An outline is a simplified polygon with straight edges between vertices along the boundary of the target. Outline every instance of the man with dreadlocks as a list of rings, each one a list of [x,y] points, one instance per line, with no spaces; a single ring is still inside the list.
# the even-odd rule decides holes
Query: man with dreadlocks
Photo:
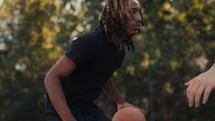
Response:
[[[106,3],[104,7],[100,21],[100,24],[96,31],[91,32],[81,36],[76,39],[72,44],[70,48],[49,71],[45,77],[44,82],[47,93],[48,98],[46,108],[46,120],[49,121],[111,121],[96,105],[94,101],[99,95],[103,89],[113,100],[117,105],[118,109],[124,108],[133,105],[125,101],[115,87],[113,81],[111,77],[113,72],[120,67],[123,61],[125,53],[124,45],[126,45],[128,49],[134,49],[132,37],[139,31],[142,24],[142,11],[140,4],[138,0],[106,0]]]

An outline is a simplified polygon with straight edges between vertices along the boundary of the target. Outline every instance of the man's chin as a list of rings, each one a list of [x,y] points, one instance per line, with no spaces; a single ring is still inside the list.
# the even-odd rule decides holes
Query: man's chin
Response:
[[[134,31],[131,35],[132,36],[134,36],[139,33],[139,30]]]
[[[136,35],[136,33],[137,35],[139,31],[137,30],[135,31],[134,31],[127,33],[130,37],[132,37]]]
[[[137,33],[138,32],[133,32],[135,33],[128,34],[132,37],[135,36]]]

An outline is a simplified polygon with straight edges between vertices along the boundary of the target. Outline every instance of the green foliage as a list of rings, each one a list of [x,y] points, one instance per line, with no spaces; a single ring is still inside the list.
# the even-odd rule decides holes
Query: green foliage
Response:
[[[176,1],[172,0],[145,0],[141,2],[143,8],[144,26],[140,32],[135,38],[136,50],[132,52],[128,51],[122,67],[113,74],[115,82],[121,93],[128,101],[136,105],[144,110],[149,121],[155,121],[159,120],[168,121],[189,121],[193,120],[204,121],[211,121],[215,119],[213,108],[215,105],[213,102],[215,96],[211,95],[209,103],[197,109],[188,107],[186,100],[184,83],[201,72],[206,70],[214,63],[215,43],[215,31],[214,27],[215,21],[214,9],[215,2],[212,0],[196,0],[184,1],[180,0]],[[94,30],[98,26],[99,18],[104,2],[99,2],[95,0],[78,0],[74,1],[66,0],[14,0],[4,0],[0,7],[0,105],[0,121],[15,121],[44,120],[45,92],[43,84],[43,80],[48,70],[69,47],[73,39],[81,34]],[[97,102],[111,117],[116,109],[113,102],[105,100],[108,98],[103,93]],[[110,105],[108,108],[104,105]]]

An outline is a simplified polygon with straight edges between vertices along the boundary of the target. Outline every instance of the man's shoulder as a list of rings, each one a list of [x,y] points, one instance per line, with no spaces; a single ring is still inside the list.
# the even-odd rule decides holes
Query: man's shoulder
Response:
[[[75,40],[74,39],[74,43],[79,43],[86,44],[90,46],[91,45],[95,45],[93,46],[98,45],[99,45],[106,41],[107,41],[106,35],[104,31],[100,30],[96,31],[94,31],[92,32],[86,33],[80,36]]]
[[[96,30],[98,31],[95,31],[87,33],[84,34],[77,38],[81,39],[85,39],[96,40],[106,39],[106,37],[105,32],[101,30]]]

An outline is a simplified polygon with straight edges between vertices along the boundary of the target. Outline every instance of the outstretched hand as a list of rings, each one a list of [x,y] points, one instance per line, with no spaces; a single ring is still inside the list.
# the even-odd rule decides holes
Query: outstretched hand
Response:
[[[189,105],[191,108],[194,104],[196,106],[194,107],[199,107],[201,99],[202,95],[203,96],[202,101],[203,104],[207,103],[209,96],[212,90],[215,86],[215,75],[214,71],[209,70],[197,76],[191,80],[185,83],[185,86],[187,86],[186,93]]]

